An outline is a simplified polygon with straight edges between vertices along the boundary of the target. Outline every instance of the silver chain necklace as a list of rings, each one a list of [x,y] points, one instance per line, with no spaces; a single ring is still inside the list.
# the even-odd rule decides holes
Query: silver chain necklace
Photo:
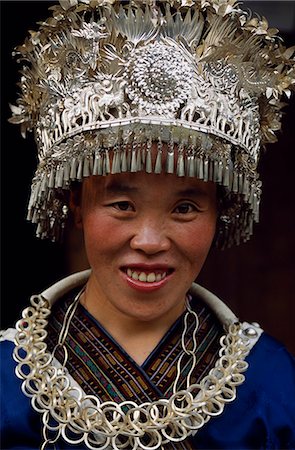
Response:
[[[111,401],[101,402],[95,395],[86,395],[80,387],[71,381],[66,366],[68,356],[65,343],[69,327],[79,302],[81,291],[66,312],[57,345],[51,354],[48,350],[45,340],[47,336],[46,326],[51,310],[49,303],[41,295],[31,297],[31,306],[24,310],[16,326],[17,332],[15,339],[16,345],[14,357],[18,364],[16,370],[17,376],[23,380],[22,390],[25,395],[31,398],[32,407],[42,415],[44,441],[41,450],[54,445],[61,437],[69,444],[85,444],[87,448],[98,450],[110,449],[119,450],[125,449],[132,450],[140,449],[147,450],[163,449],[167,443],[184,441],[188,437],[195,434],[211,417],[219,415],[223,412],[225,404],[236,399],[236,386],[242,384],[245,378],[243,374],[249,364],[244,360],[249,352],[248,339],[243,336],[242,326],[239,322],[230,324],[225,335],[220,340],[219,358],[214,367],[198,384],[189,384],[196,362],[196,356],[198,317],[187,301],[182,338],[182,353],[177,364],[177,374],[173,388],[173,394],[169,399],[163,398],[156,401],[139,404],[132,401],[117,403]],[[191,359],[191,367],[186,381],[187,389],[178,391],[177,386],[182,368],[182,361],[185,355],[189,355]],[[193,318],[195,325],[193,333],[193,348],[189,350],[186,346],[186,337],[189,316]],[[63,364],[57,364],[54,355],[58,347],[62,349],[64,357]]]

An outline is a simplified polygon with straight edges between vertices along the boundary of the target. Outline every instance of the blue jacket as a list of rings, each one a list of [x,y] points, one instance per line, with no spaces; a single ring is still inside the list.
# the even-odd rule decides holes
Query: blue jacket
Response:
[[[245,374],[247,380],[237,388],[237,399],[226,406],[222,415],[212,419],[192,438],[196,449],[230,449],[234,450],[249,449],[295,449],[295,363],[292,357],[281,344],[267,334],[263,333],[258,342],[251,351],[247,359],[249,367]],[[6,340],[0,343],[1,355],[1,424],[2,450],[10,449],[35,450],[39,449],[42,441],[42,431],[41,415],[34,411],[30,403],[30,399],[21,392],[21,380],[16,377],[15,372],[16,364],[12,357],[14,345],[11,341]],[[86,449],[80,445],[74,446],[61,442],[56,445],[56,450],[67,449]]]

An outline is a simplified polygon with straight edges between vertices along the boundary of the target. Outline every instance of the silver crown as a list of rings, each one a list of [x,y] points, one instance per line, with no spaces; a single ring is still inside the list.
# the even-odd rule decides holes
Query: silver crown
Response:
[[[289,94],[295,78],[293,50],[286,50],[276,36],[276,30],[268,30],[264,20],[248,17],[233,0],[215,1],[135,1],[129,2],[106,0],[87,1],[63,0],[60,6],[53,7],[53,17],[42,24],[38,32],[33,32],[17,53],[29,63],[23,67],[21,82],[22,92],[17,106],[12,106],[12,122],[21,124],[23,132],[34,129],[40,163],[33,181],[28,218],[37,224],[37,236],[57,239],[62,231],[67,213],[64,191],[69,189],[73,181],[92,175],[105,175],[111,173],[144,171],[159,173],[163,170],[182,176],[195,176],[206,181],[211,180],[223,186],[225,192],[219,224],[219,244],[223,246],[247,240],[253,232],[253,222],[258,220],[261,185],[257,172],[257,166],[261,145],[275,140],[275,132],[280,128],[281,108],[280,98],[283,93]],[[158,158],[153,166],[151,155],[151,144],[158,141]],[[167,144],[166,166],[162,165],[163,142]],[[175,143],[179,149],[174,153]]]

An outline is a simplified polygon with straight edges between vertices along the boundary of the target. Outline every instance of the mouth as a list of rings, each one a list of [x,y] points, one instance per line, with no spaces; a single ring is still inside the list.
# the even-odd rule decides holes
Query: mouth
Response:
[[[167,266],[163,267],[155,267],[127,266],[120,269],[125,275],[127,281],[132,287],[139,288],[145,288],[157,289],[163,286],[169,279],[174,271],[174,269]]]

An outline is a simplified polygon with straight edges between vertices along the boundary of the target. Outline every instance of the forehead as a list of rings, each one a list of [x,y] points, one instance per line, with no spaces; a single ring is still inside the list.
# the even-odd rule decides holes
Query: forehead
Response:
[[[93,176],[85,179],[83,183],[84,189],[98,193],[99,192],[106,194],[133,193],[149,193],[153,196],[162,195],[179,195],[183,194],[198,195],[214,195],[216,191],[216,187],[214,183],[210,182],[205,182],[194,177],[180,177],[175,174],[168,174],[164,173],[158,174],[150,174],[143,172],[138,172],[136,173],[125,173],[110,175],[104,177],[100,176]]]

